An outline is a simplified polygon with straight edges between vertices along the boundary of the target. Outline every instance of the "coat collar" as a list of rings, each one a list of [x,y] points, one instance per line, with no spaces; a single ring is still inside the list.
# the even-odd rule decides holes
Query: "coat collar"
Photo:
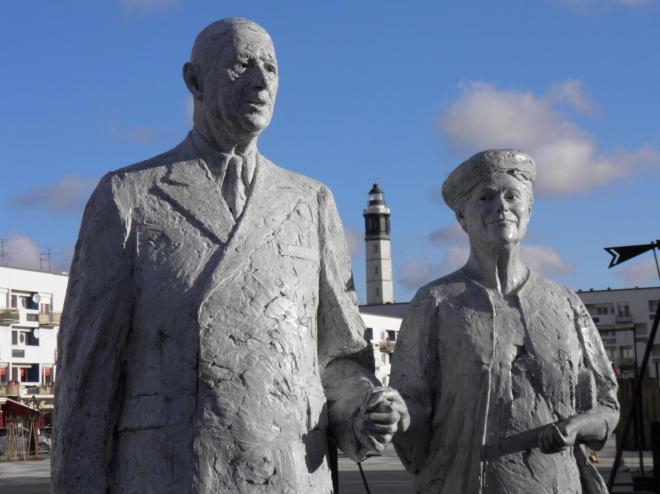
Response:
[[[216,180],[206,164],[207,155],[191,133],[182,144],[184,159],[170,165],[167,171],[155,186],[162,198],[171,204],[192,223],[224,247],[213,274],[214,285],[227,278],[247,260],[252,252],[266,241],[290,214],[302,199],[300,191],[289,175],[257,152],[254,175],[251,188],[242,215],[235,221],[224,200],[221,191],[221,183]]]

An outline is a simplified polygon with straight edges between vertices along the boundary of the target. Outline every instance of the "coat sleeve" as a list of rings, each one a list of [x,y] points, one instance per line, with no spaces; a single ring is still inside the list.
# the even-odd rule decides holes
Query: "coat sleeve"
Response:
[[[112,176],[106,175],[100,182],[86,206],[71,268],[58,339],[58,379],[56,385],[52,479],[54,493],[88,492],[95,493],[106,491],[108,470],[113,449],[112,433],[119,411],[117,398],[121,353],[131,322],[133,301],[132,266],[129,232],[128,208],[118,199]]]
[[[619,418],[619,405],[617,397],[617,382],[610,362],[605,351],[598,331],[586,308],[578,297],[572,294],[575,319],[575,323],[583,350],[585,371],[589,377],[588,382],[595,384],[587,386],[594,389],[587,393],[596,399],[588,399],[582,407],[582,412],[592,415],[603,421],[603,426],[605,433],[602,440],[586,443],[592,450],[601,450],[616,426]],[[578,397],[584,393],[578,392]]]
[[[437,312],[435,298],[424,287],[416,294],[402,323],[392,362],[390,385],[400,393],[406,403],[412,423],[406,432],[398,431],[393,440],[396,452],[407,470],[411,473],[418,473],[426,457],[431,434],[432,409],[436,394],[437,372],[436,344]]]
[[[324,187],[319,192],[319,238],[321,253],[321,263],[318,312],[317,317],[318,353],[321,377],[327,400],[330,428],[337,444],[347,455],[356,461],[361,460],[369,450],[359,443],[353,429],[354,417],[358,414],[362,396],[367,390],[380,385],[374,375],[373,352],[364,337],[365,328],[358,309],[350,265],[350,261],[341,223],[330,191]]]

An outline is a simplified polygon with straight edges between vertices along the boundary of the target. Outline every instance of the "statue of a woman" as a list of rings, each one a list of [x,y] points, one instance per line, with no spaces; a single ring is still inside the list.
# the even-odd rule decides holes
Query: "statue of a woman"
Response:
[[[595,325],[578,297],[571,291],[530,270],[520,261],[519,250],[531,215],[536,167],[530,157],[520,151],[507,149],[480,152],[457,167],[443,184],[442,195],[470,240],[470,256],[464,267],[419,289],[404,320],[393,359],[391,385],[401,391],[411,416],[411,427],[394,438],[396,449],[406,468],[415,475],[416,489],[422,493],[606,493],[605,483],[585,456],[583,445],[600,450],[618,422],[617,384]]]

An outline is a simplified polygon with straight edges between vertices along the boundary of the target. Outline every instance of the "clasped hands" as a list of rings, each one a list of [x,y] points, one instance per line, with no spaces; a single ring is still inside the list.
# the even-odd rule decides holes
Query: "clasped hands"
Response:
[[[387,387],[375,387],[364,393],[360,407],[353,424],[353,429],[360,443],[365,447],[380,453],[389,443],[397,430],[406,431],[410,425],[410,417],[405,402],[395,389]]]

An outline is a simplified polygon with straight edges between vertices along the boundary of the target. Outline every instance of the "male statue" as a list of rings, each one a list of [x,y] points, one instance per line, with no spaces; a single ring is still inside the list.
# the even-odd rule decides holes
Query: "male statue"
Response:
[[[243,19],[224,19],[205,28],[196,39],[190,62],[184,65],[184,79],[194,98],[194,129],[176,148],[149,160],[108,174],[98,184],[85,210],[71,273],[60,333],[53,470],[54,492],[199,493],[332,493],[328,454],[328,432],[350,457],[359,461],[370,450],[382,450],[398,426],[406,429],[409,415],[395,390],[379,387],[371,369],[373,362],[356,305],[346,247],[332,195],[323,184],[277,167],[257,152],[257,138],[270,122],[278,85],[278,68],[271,39],[260,26]]]

